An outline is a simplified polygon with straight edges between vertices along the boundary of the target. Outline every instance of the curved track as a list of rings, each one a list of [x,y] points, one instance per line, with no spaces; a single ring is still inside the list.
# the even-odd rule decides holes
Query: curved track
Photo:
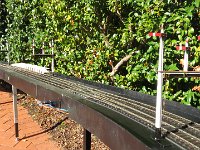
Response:
[[[154,130],[155,111],[155,107],[136,101],[132,99],[127,98],[117,95],[89,86],[85,85],[78,81],[68,80],[54,76],[50,74],[41,74],[34,72],[28,71],[24,69],[16,67],[13,67],[5,65],[0,65],[0,67],[6,70],[16,71],[15,72],[29,77],[45,83],[59,88],[80,96],[91,102],[108,108],[121,114],[142,124]],[[171,141],[175,143],[184,149],[200,149],[200,124],[191,121],[166,111],[163,112],[162,133],[164,138],[168,138]]]

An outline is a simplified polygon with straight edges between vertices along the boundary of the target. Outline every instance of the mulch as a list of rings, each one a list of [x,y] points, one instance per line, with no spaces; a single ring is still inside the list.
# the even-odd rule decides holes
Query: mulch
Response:
[[[35,120],[46,132],[47,130],[49,134],[51,134],[53,140],[55,140],[62,149],[71,150],[79,150],[83,149],[83,129],[80,124],[77,123],[68,117],[69,116],[67,112],[58,110],[58,109],[48,107],[44,105],[39,105],[37,101],[33,98],[24,94],[19,94],[18,97],[18,103],[27,109],[29,114],[32,116],[33,120]],[[106,145],[99,140],[96,136],[92,135],[92,139],[91,148],[93,150],[110,150]]]

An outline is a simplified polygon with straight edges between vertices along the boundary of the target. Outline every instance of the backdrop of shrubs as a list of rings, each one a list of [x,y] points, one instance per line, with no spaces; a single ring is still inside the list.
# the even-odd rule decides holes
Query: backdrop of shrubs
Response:
[[[96,81],[106,84],[112,84],[119,87],[130,89],[153,95],[156,95],[156,86],[157,80],[156,73],[158,65],[158,53],[159,43],[157,38],[150,38],[147,34],[151,31],[159,31],[160,25],[164,24],[165,33],[169,34],[165,41],[165,45],[164,66],[165,70],[181,70],[182,68],[180,61],[183,57],[183,51],[175,51],[175,45],[184,44],[186,37],[190,38],[189,44],[191,48],[189,65],[191,70],[200,64],[200,49],[197,37],[200,33],[200,0],[102,0],[6,0],[0,0],[0,44],[4,50],[7,41],[11,55],[11,60],[15,62],[27,62],[50,67],[51,58],[45,59],[34,59],[31,57],[32,51],[32,41],[34,38],[36,45],[36,51],[39,52],[43,42],[48,42],[53,38],[55,42],[56,64],[56,72]],[[188,105],[192,105],[196,107],[200,107],[200,93],[192,89],[200,84],[199,78],[180,78],[178,79],[165,79],[163,89],[164,98],[181,102]],[[110,75],[114,66],[121,60],[128,55],[133,55],[129,59],[120,66],[114,76]],[[1,53],[0,58],[6,60],[6,54]],[[46,53],[50,53],[48,46],[45,46]]]

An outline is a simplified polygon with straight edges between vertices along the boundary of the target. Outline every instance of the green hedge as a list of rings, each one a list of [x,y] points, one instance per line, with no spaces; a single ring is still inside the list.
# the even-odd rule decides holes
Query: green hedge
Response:
[[[161,0],[105,0],[36,0],[5,0],[7,11],[6,19],[1,17],[7,24],[6,33],[2,28],[1,35],[1,41],[8,41],[12,55],[12,60],[16,62],[25,62],[36,63],[39,65],[45,65],[49,66],[51,59],[37,59],[33,61],[31,54],[31,46],[33,38],[36,43],[38,53],[43,41],[48,42],[52,39],[55,39],[56,51],[56,71],[65,74],[96,81],[106,84],[112,84],[116,86],[130,89],[153,95],[156,93],[156,76],[158,57],[159,40],[156,38],[150,38],[147,34],[151,31],[159,31],[160,24],[164,24],[165,32],[169,35],[165,41],[165,56],[164,69],[171,70],[183,69],[179,61],[183,58],[183,52],[175,50],[175,46],[185,42],[186,37],[190,37],[190,45],[192,48],[190,55],[190,69],[200,64],[200,49],[197,37],[200,33],[200,0]],[[164,97],[171,100],[175,100],[188,105],[199,106],[200,94],[191,90],[195,85],[198,86],[200,82],[199,79],[191,78],[187,79],[169,79],[165,80],[164,91]],[[123,63],[113,77],[109,76],[112,70],[112,65],[114,66],[121,60],[130,54],[133,56],[127,62]],[[50,50],[46,45],[46,51],[50,53]],[[140,53],[133,53],[138,50]]]

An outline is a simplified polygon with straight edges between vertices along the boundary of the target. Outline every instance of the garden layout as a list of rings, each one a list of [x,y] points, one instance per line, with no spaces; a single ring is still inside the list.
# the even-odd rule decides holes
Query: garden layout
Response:
[[[102,149],[127,150],[136,149],[200,149],[200,74],[200,0],[171,0],[120,0],[45,0],[41,1],[35,0],[0,0],[0,80],[3,86],[9,86],[12,92],[13,120],[14,137],[18,143],[22,143],[20,120],[18,104],[24,105],[31,114],[35,116],[34,110],[46,110],[43,115],[39,114],[39,124],[64,140],[59,144],[67,149],[73,148],[64,146],[74,144],[74,148],[87,150],[94,149],[97,145]],[[73,140],[69,139],[74,132],[70,134],[68,129],[74,131],[71,127],[76,121],[79,126],[75,125],[75,131],[79,136]],[[18,91],[23,91],[26,97],[32,96],[32,101],[25,99],[18,100]],[[59,118],[45,116],[46,112],[49,116],[51,112]],[[58,125],[52,129],[52,122]],[[64,118],[69,118],[70,126]],[[103,143],[96,138],[97,136]]]

